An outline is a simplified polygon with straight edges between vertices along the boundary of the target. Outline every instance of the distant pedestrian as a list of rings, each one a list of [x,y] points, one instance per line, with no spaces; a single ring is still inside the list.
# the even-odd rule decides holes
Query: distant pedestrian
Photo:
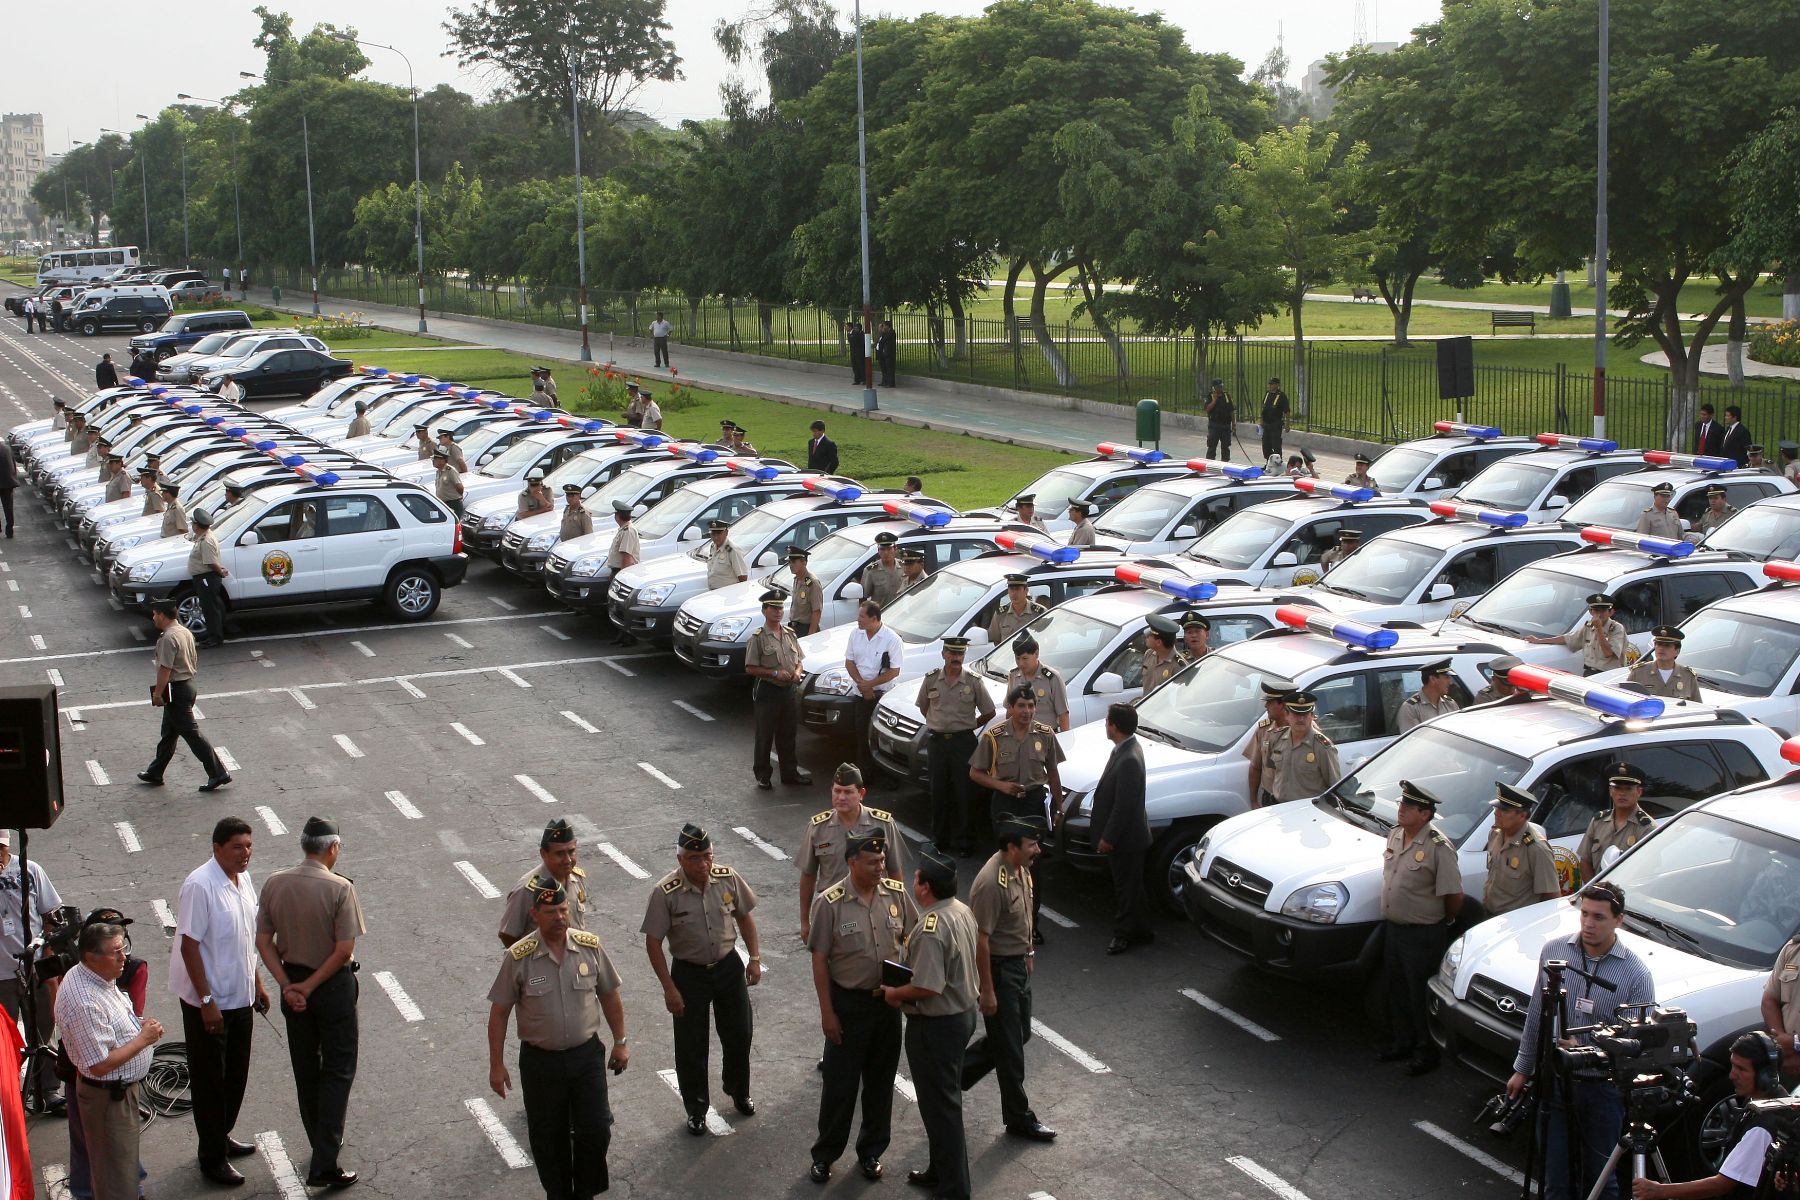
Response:
[[[658,311],[650,327],[653,342],[654,366],[666,368],[671,365],[669,357],[669,339],[672,329],[663,312]]]
[[[101,361],[96,367],[96,377],[97,387],[103,390],[119,386],[119,380],[117,368],[113,362],[111,353],[104,353]]]
[[[1225,388],[1223,380],[1214,378],[1209,394],[1203,404],[1203,410],[1207,419],[1207,457],[1225,461],[1229,460],[1235,418],[1234,405]]]
[[[34,332],[36,298],[28,296],[19,305],[18,312],[23,320],[25,332],[29,334]]]
[[[163,709],[161,735],[153,762],[137,778],[150,786],[162,786],[177,740],[184,740],[207,773],[207,781],[198,790],[210,793],[232,781],[213,748],[199,731],[193,712],[196,700],[194,682],[198,668],[197,651],[191,632],[177,619],[175,601],[167,600],[155,603],[151,616],[159,634],[154,653],[157,673],[151,696],[152,707]]]
[[[9,539],[14,537],[15,524],[14,493],[17,486],[17,469],[10,448],[4,441],[0,439],[0,518],[3,518],[4,536]]]
[[[223,292],[228,296],[231,293],[233,276],[232,268],[227,266],[222,269]]]
[[[1283,434],[1288,424],[1291,412],[1291,401],[1282,389],[1280,377],[1271,377],[1268,382],[1260,416],[1262,431],[1262,458],[1266,462],[1273,458],[1279,461],[1283,451]]]
[[[217,393],[220,399],[229,403],[238,404],[242,402],[245,396],[243,388],[234,375],[226,374],[223,379]]]
[[[648,431],[662,431],[663,414],[661,409],[648,389],[640,388],[640,396],[644,405],[641,420],[641,428]]]
[[[368,436],[371,431],[371,422],[367,415],[367,405],[365,401],[357,400],[354,405],[355,414],[346,431],[346,439]]]
[[[923,489],[922,479],[918,476],[914,475],[907,477],[904,483],[903,492],[908,498],[922,494]]]
[[[145,349],[134,352],[130,366],[131,376],[148,381],[155,381],[158,370],[158,361],[153,350]]]
[[[1143,751],[1136,737],[1139,713],[1129,704],[1110,705],[1105,720],[1105,731],[1114,748],[1096,786],[1091,817],[1091,831],[1096,851],[1108,857],[1115,893],[1116,910],[1111,940],[1105,951],[1110,955],[1124,953],[1133,944],[1153,941],[1144,878],[1144,860],[1151,841],[1145,806],[1145,769]]]
[[[222,562],[219,544],[212,530],[214,515],[201,508],[190,516],[194,528],[192,549],[186,565],[203,615],[203,638],[199,644],[205,648],[222,645],[225,639],[224,581],[231,574]]]
[[[891,322],[884,320],[879,325],[876,340],[876,359],[881,371],[881,387],[896,387],[897,343],[895,331]]]
[[[866,334],[860,320],[852,320],[848,335],[850,358],[854,384],[864,385],[867,371]]]
[[[542,386],[542,390],[546,392],[549,398],[550,407],[558,407],[558,389],[550,367],[540,365],[537,370]]]
[[[50,305],[49,318],[49,328],[60,330],[63,328],[63,306],[60,298],[53,298]]]
[[[826,426],[822,420],[816,420],[811,423],[811,439],[808,444],[806,469],[834,475],[839,469],[839,453],[836,443],[826,436]]]
[[[1736,405],[1729,405],[1724,410],[1725,428],[1719,452],[1722,456],[1732,458],[1740,468],[1747,466],[1750,446],[1753,440],[1750,430],[1742,423],[1742,409]]]

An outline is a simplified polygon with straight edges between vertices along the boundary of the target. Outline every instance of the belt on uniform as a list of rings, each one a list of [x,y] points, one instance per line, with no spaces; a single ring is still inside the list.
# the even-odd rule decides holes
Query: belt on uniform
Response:
[[[737,957],[735,949],[709,963],[701,963],[679,958],[674,960],[679,964],[696,969],[710,971],[729,961],[736,961]]]
[[[528,1042],[521,1042],[522,1049],[528,1049],[536,1053],[550,1055],[560,1055],[573,1053],[587,1048],[598,1042],[598,1035],[591,1035],[587,1040],[574,1046],[563,1049],[550,1049]]]
[[[973,735],[975,732],[974,728],[965,730],[945,731],[929,731],[929,736],[938,739],[945,739]]]
[[[96,1080],[78,1073],[77,1077],[82,1084],[108,1092],[112,1100],[124,1100],[127,1088],[134,1085],[137,1081],[124,1081],[118,1080],[106,1081]]]
[[[996,955],[990,954],[990,961],[995,962],[1023,961],[1032,956],[1022,953],[1013,955]]]
[[[284,972],[291,982],[300,979],[309,978],[317,968],[289,962],[284,960],[281,964]],[[360,964],[353,960],[348,962],[335,973],[332,977],[344,970],[355,972],[360,971]]]

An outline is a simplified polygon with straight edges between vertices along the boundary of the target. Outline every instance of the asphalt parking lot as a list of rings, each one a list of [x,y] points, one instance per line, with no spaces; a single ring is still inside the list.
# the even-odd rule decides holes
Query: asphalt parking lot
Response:
[[[612,1195],[630,1198],[732,1193],[751,1198],[906,1190],[901,1171],[925,1164],[925,1137],[911,1104],[898,1104],[885,1182],[866,1184],[843,1162],[826,1190],[805,1180],[817,1111],[819,1030],[806,953],[799,940],[793,848],[808,817],[829,805],[824,779],[843,752],[803,732],[800,752],[819,784],[758,793],[751,775],[748,689],[702,681],[661,650],[612,646],[610,628],[562,610],[480,559],[429,622],[407,625],[366,604],[249,616],[226,647],[201,655],[201,729],[227,759],[235,784],[201,797],[201,771],[182,749],[160,791],[136,783],[156,739],[148,620],[118,611],[28,488],[19,490],[18,538],[0,543],[0,685],[51,682],[59,688],[67,812],[30,847],[71,905],[115,904],[134,919],[134,950],[151,964],[150,1011],[179,1037],[179,1010],[166,985],[172,907],[183,876],[206,859],[212,822],[235,813],[257,828],[254,878],[299,860],[298,829],[314,813],[336,817],[346,838],[340,870],[356,879],[370,929],[359,942],[362,1047],[343,1165],[363,1173],[354,1195],[463,1198],[536,1195],[519,1095],[497,1099],[486,1086],[485,995],[501,956],[494,932],[504,891],[531,865],[544,820],[564,815],[578,831],[599,933],[623,977],[632,1066],[612,1086]],[[1246,968],[1180,921],[1165,920],[1155,945],[1107,959],[1110,893],[1103,881],[1053,869],[1043,881],[1052,922],[1034,981],[1037,1034],[1027,1050],[1028,1084],[1038,1115],[1062,1134],[1051,1147],[1004,1138],[992,1081],[967,1094],[966,1122],[976,1195],[1014,1200],[1192,1197],[1499,1197],[1516,1193],[1522,1145],[1495,1142],[1471,1123],[1492,1085],[1451,1064],[1416,1081],[1374,1061],[1376,1041],[1353,994],[1288,986]],[[688,820],[710,829],[719,853],[757,888],[766,974],[755,991],[754,1119],[727,1110],[698,1141],[683,1131],[667,1018],[637,930],[653,879],[674,865],[674,833]],[[257,1029],[250,1090],[236,1136],[260,1142],[239,1195],[299,1197],[307,1155],[276,1015]],[[0,428],[49,415],[51,396],[86,394],[103,350],[123,363],[126,339],[26,334],[0,322]],[[218,1194],[194,1169],[192,1130],[182,1118],[147,1130],[143,1152],[157,1200]],[[68,1151],[60,1120],[32,1118],[31,1143],[41,1177],[55,1181]],[[868,798],[916,830],[927,823],[924,795],[877,784]]]

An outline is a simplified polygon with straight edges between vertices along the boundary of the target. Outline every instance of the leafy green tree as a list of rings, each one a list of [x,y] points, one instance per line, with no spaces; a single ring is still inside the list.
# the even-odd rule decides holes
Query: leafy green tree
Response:
[[[276,12],[261,4],[252,10],[262,24],[252,45],[265,54],[264,76],[269,80],[295,82],[317,76],[339,80],[350,79],[368,66],[370,61],[357,44],[335,35],[355,36],[355,28],[320,23],[301,39],[293,34],[293,18],[285,12]]]
[[[1786,108],[1736,152],[1730,164],[1728,194],[1731,198],[1732,238],[1727,253],[1736,261],[1762,264],[1785,275],[1783,314],[1787,320],[1800,320],[1800,170],[1800,109]]]
[[[839,58],[853,49],[853,35],[838,26],[836,9],[826,0],[773,0],[765,6],[751,9],[734,20],[719,19],[714,28],[714,40],[734,68],[761,65],[771,105],[801,99],[827,75]],[[740,85],[724,84],[728,100],[740,108],[749,107],[749,95]]]

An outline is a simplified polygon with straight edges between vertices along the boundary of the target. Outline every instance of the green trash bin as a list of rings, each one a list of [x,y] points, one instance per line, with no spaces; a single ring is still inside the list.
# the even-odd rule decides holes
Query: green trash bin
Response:
[[[1136,403],[1136,439],[1140,444],[1148,442],[1155,448],[1160,448],[1160,439],[1161,415],[1159,402],[1154,399],[1145,398]]]

